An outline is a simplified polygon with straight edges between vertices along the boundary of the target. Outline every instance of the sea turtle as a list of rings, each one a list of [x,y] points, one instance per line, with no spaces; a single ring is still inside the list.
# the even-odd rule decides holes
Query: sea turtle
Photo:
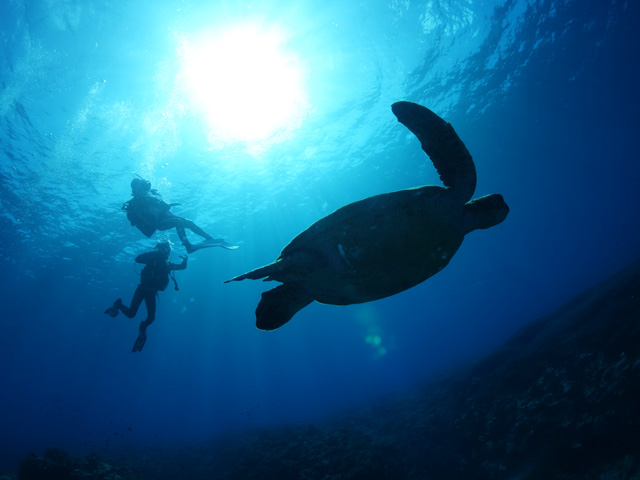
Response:
[[[430,157],[445,187],[429,185],[377,195],[344,206],[318,221],[294,238],[283,250],[275,262],[224,282],[255,279],[275,280],[283,284],[264,293],[256,311],[256,327],[265,330],[277,329],[287,322],[300,310],[315,300],[324,304],[343,305],[363,303],[394,295],[419,284],[444,268],[461,245],[465,234],[477,229],[485,229],[501,223],[510,210],[500,194],[492,194],[470,201],[476,187],[476,173],[472,157],[450,124],[428,109],[418,104],[403,101],[392,104],[393,114],[420,140],[423,151]]]

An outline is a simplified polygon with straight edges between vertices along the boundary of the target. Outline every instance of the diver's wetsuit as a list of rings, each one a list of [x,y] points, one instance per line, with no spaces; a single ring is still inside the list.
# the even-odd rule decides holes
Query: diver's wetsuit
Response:
[[[165,254],[156,250],[144,253],[135,258],[135,263],[146,264],[141,273],[141,281],[134,293],[130,307],[121,304],[117,307],[129,318],[133,318],[136,314],[143,299],[147,310],[147,318],[140,324],[140,328],[144,329],[155,320],[156,306],[156,296],[159,291],[164,291],[169,282],[169,273],[174,270],[182,270],[186,269],[186,257],[181,264],[175,264],[167,262]]]

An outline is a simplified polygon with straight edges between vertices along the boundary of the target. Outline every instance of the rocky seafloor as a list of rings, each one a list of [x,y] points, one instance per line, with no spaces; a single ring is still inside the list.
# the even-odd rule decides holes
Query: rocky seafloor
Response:
[[[327,423],[241,433],[190,449],[130,455],[108,460],[93,454],[80,459],[53,448],[40,456],[31,454],[21,462],[17,471],[0,479],[39,480],[99,480],[252,479],[305,480],[500,479],[619,480],[640,479],[640,261],[577,297],[555,313],[531,323],[492,354],[441,376],[407,395],[394,398]]]

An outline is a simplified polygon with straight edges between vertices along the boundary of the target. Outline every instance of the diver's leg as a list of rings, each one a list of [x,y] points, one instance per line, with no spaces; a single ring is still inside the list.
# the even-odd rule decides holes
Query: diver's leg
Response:
[[[127,308],[127,306],[120,303],[119,308],[123,313],[123,314],[129,318],[133,318],[136,314],[142,301],[145,298],[143,286],[139,284],[135,291],[131,302],[131,306]]]
[[[231,250],[238,248],[236,245],[230,244],[221,238],[214,238],[208,234],[194,223],[193,221],[187,219],[183,219],[184,226],[205,239],[200,244],[190,245],[187,249],[188,253],[204,248],[214,247],[216,246]],[[183,245],[185,242],[183,239]],[[179,230],[178,233],[180,235]]]
[[[182,222],[177,222],[175,227],[182,244],[184,245],[188,253],[192,253],[194,251],[192,245],[188,239],[186,235],[186,232]]]
[[[223,239],[215,239],[199,227],[192,221],[169,213],[158,225],[158,230],[168,230],[174,227],[182,243],[185,247],[188,253],[192,253],[203,248],[208,248],[216,246],[222,247],[228,249],[235,249],[238,247],[228,243]],[[185,229],[189,229],[198,235],[204,238],[204,242],[194,245],[188,240]]]
[[[206,240],[213,240],[213,237],[212,237],[199,227],[192,221],[187,219],[182,219],[183,221],[183,227],[188,229],[192,231]]]
[[[216,246],[231,250],[238,248],[236,245],[231,244],[227,242],[221,238],[214,238],[199,227],[192,221],[187,219],[182,219],[184,228],[186,228],[192,231],[205,239],[202,243],[193,245],[191,248],[192,252],[202,248],[207,248]],[[185,236],[186,239],[186,233]]]
[[[168,211],[166,215],[158,224],[158,230],[164,231],[169,230],[175,228],[178,235],[182,243],[185,247],[188,253],[192,253],[194,251],[192,245],[188,239],[186,234],[185,227],[185,219],[177,216],[169,212]]]
[[[161,230],[167,230],[172,228],[176,228],[178,235],[183,242],[187,239],[185,229],[191,230],[196,234],[202,237],[206,240],[212,240],[213,238],[191,220],[181,217],[175,215],[170,212],[168,212],[166,216],[159,222],[158,229]]]
[[[146,342],[146,328],[155,320],[156,304],[156,292],[147,290],[144,297],[146,309],[147,309],[147,318],[139,324],[139,334],[132,349],[132,352],[138,352],[142,350]]]
[[[156,293],[158,292],[152,291],[148,291],[144,298],[147,311],[147,317],[140,325],[142,329],[143,323],[145,328],[155,321],[156,307]]]

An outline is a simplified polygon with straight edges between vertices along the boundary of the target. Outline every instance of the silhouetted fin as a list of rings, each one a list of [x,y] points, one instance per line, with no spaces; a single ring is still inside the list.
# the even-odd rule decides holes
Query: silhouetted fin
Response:
[[[145,344],[146,340],[147,337],[145,332],[140,332],[140,333],[135,342],[133,347],[132,352],[138,352],[142,350]]]
[[[111,317],[115,317],[118,315],[119,311],[119,307],[122,303],[121,299],[119,298],[115,301],[114,301],[113,305],[104,311],[104,313],[110,315]]]
[[[471,155],[450,124],[425,107],[414,103],[402,101],[392,104],[392,110],[397,119],[411,131],[419,140],[423,150],[431,160],[445,186],[450,187],[461,200],[465,203],[471,199],[476,187],[476,171]]]
[[[209,240],[205,240],[199,243],[195,244],[191,244],[188,248],[188,253],[192,253],[196,251],[201,249],[215,247],[219,247],[224,248],[230,250],[235,250],[239,246],[231,244],[227,242],[222,239],[211,239]]]
[[[262,294],[262,298],[256,310],[256,325],[258,329],[265,330],[273,330],[278,328],[286,323],[300,310],[310,304],[314,300],[299,283],[288,283],[279,286]]]

